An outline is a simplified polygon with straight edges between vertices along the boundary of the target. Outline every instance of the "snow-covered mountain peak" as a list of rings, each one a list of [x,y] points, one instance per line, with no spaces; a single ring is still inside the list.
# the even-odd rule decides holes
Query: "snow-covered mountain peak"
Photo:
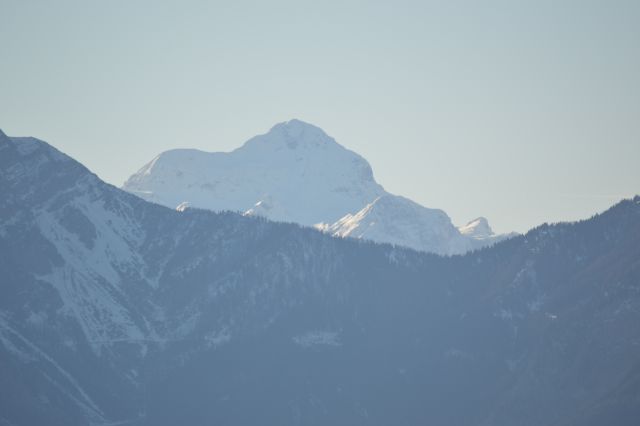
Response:
[[[486,238],[490,237],[494,235],[493,231],[489,224],[487,219],[483,217],[479,217],[475,219],[462,226],[458,227],[460,233],[466,236],[478,239],[481,238]]]
[[[443,211],[424,207],[408,199],[388,193],[376,182],[370,165],[363,157],[339,144],[320,128],[296,119],[274,125],[268,132],[254,137],[232,152],[210,153],[192,149],[171,150],[160,154],[136,173],[122,187],[144,199],[175,209],[186,202],[193,207],[218,211],[229,210],[241,212],[249,216],[261,216],[273,220],[312,226],[337,236],[361,238],[411,247],[415,249],[447,254],[461,253],[493,242],[493,233],[484,219],[480,218],[468,235],[462,235]]]
[[[319,229],[338,237],[362,238],[379,242],[384,242],[441,254],[460,254],[472,248],[467,239],[461,235],[453,225],[446,213],[438,209],[430,209],[416,203],[404,197],[388,194],[378,197],[355,214],[348,214],[330,226],[320,226]]]
[[[293,149],[300,147],[304,148],[321,146],[325,144],[332,145],[337,145],[336,141],[328,135],[320,128],[309,123],[295,119],[289,121],[276,124],[269,132],[258,139],[263,142],[272,142],[282,140],[286,142],[288,148]]]
[[[367,161],[355,152],[349,150],[338,143],[322,129],[308,123],[296,119],[276,124],[266,133],[258,135],[250,139],[239,148],[231,153],[245,161],[257,161],[261,162],[273,160],[277,160],[280,164],[287,162],[300,163],[306,165],[312,162],[316,163],[323,160],[328,161],[348,162],[344,164],[336,164],[341,167],[345,166],[363,169],[363,179],[373,181],[373,174]]]
[[[262,153],[266,150],[281,151],[281,150],[292,151],[292,155],[308,155],[309,153],[304,151],[313,151],[318,149],[325,150],[346,150],[331,137],[324,132],[321,128],[297,119],[275,124],[267,133],[256,136],[247,141],[238,151],[258,151]]]
[[[226,153],[211,153],[195,150],[173,150],[161,154],[137,172],[124,184],[123,188],[145,199],[174,208],[183,202],[190,202],[192,206],[216,211],[229,210],[266,215],[269,219],[311,225],[321,222],[332,223],[348,213],[357,210],[384,193],[384,189],[375,181],[371,167],[365,159],[340,145],[320,128],[297,119],[275,125],[268,133],[256,136],[234,151]],[[264,202],[256,209],[256,203]],[[278,207],[266,209],[267,205]]]

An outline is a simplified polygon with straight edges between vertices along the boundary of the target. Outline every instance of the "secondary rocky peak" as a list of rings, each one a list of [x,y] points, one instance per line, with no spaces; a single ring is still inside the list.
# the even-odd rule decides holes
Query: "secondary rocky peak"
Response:
[[[479,217],[458,228],[461,234],[471,237],[476,238],[486,238],[490,237],[494,235],[493,231],[489,224],[487,219],[483,217]]]
[[[389,243],[435,253],[447,255],[464,253],[472,248],[468,240],[461,235],[452,224],[449,217],[442,210],[426,208],[404,197],[386,193],[367,205],[361,210],[353,214],[346,215],[334,224],[318,228],[337,237],[347,237],[371,240],[382,243]]]

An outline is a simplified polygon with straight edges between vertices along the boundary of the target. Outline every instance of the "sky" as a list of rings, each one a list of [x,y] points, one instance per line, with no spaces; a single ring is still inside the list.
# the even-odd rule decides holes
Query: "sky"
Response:
[[[37,136],[80,161],[106,181],[117,186],[160,152],[174,148],[195,148],[207,151],[229,151],[280,122],[296,118],[318,125],[341,144],[367,158],[377,179],[387,190],[448,213],[457,225],[482,215],[488,218],[495,231],[524,231],[542,223],[586,218],[624,198],[640,193],[640,3],[636,1],[378,1],[108,1],[38,1],[0,0],[0,129],[12,136]]]

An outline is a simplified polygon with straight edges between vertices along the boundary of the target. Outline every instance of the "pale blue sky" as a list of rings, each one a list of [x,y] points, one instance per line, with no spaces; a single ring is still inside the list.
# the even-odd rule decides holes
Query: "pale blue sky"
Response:
[[[640,1],[630,1],[304,1],[38,1],[0,0],[0,126],[8,135],[32,135],[45,140],[84,163],[106,181],[119,185],[131,174],[161,151],[182,146],[211,151],[229,151],[276,123],[295,117],[319,125],[342,144],[368,158],[378,181],[390,191],[446,211],[458,225],[479,215],[487,216],[497,231],[524,230],[541,222],[585,218],[622,198],[640,191]]]

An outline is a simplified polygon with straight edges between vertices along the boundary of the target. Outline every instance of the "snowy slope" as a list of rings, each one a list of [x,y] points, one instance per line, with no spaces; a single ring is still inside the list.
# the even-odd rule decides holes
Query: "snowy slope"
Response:
[[[405,198],[389,194],[375,180],[370,166],[364,158],[340,145],[319,128],[298,119],[275,125],[267,134],[254,137],[238,149],[229,153],[210,153],[194,150],[173,150],[161,154],[128,179],[122,188],[149,201],[173,208],[186,202],[191,206],[217,211],[230,210],[286,222],[292,222],[325,230],[335,236],[361,238],[400,245],[441,254],[456,254],[493,243],[496,239],[479,239],[473,236],[461,236],[446,214],[440,210],[425,208]]]
[[[0,141],[0,156],[11,165],[3,170],[4,188],[12,188],[3,201],[3,222],[0,226],[0,233],[5,237],[14,235],[17,241],[25,235],[35,239],[43,252],[34,254],[34,262],[42,261],[50,253],[54,261],[39,267],[38,280],[52,285],[60,299],[62,312],[76,319],[92,349],[98,352],[117,341],[142,339],[145,334],[152,332],[136,313],[127,309],[128,304],[122,284],[125,279],[133,279],[152,285],[146,279],[139,249],[145,236],[135,220],[134,206],[139,203],[133,196],[128,200],[113,195],[115,188],[107,186],[82,166],[54,149],[33,138],[7,138]]]
[[[461,235],[444,212],[440,210],[426,208],[404,197],[387,194],[377,198],[355,214],[348,214],[330,226],[322,229],[333,236],[358,238],[404,246],[419,250],[443,254],[457,254],[467,252],[471,247],[468,239]]]
[[[122,188],[147,200],[173,208],[186,201],[192,206],[217,211],[227,210],[244,212],[258,210],[261,215],[273,220],[297,223],[310,226],[320,222],[334,222],[349,212],[357,209],[384,193],[383,188],[375,182],[371,168],[365,159],[338,144],[321,129],[296,119],[275,126],[266,134],[254,137],[239,148],[229,153],[210,153],[194,150],[173,150],[161,154],[128,179]],[[256,204],[263,208],[255,209]]]

